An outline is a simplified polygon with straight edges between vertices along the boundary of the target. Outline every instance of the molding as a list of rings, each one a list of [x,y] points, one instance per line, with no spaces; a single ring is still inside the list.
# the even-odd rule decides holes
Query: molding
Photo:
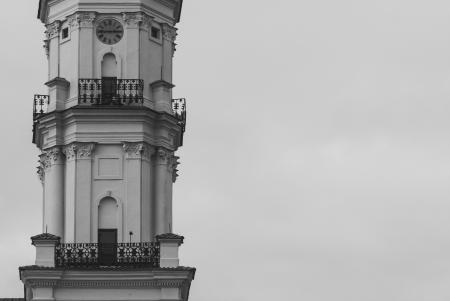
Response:
[[[58,280],[27,280],[26,282],[26,286],[33,288],[52,288],[57,286],[58,282]]]
[[[150,87],[153,89],[160,88],[158,87],[163,87],[167,89],[171,89],[175,87],[173,84],[163,80],[158,80],[151,83],[150,82]]]
[[[66,88],[70,87],[70,82],[68,81],[64,78],[59,77],[55,77],[55,78],[45,83],[49,88],[56,86],[60,86]]]
[[[54,38],[59,37],[59,33],[61,28],[61,21],[58,20],[54,22],[47,25],[46,26],[46,32],[45,30],[46,39],[49,40]]]
[[[57,287],[68,288],[88,288],[103,287],[140,288],[144,287],[161,288],[182,288],[184,284],[185,280],[61,280],[57,285]]]
[[[108,280],[59,280],[31,279],[26,281],[26,286],[33,288],[147,288],[145,287],[154,288],[183,288],[190,284],[190,280],[186,280],[182,279],[178,280]]]

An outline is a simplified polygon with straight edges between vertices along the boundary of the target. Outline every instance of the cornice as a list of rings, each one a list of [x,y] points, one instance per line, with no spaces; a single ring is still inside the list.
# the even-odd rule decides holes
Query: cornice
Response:
[[[120,1],[111,1],[107,4],[110,6],[116,5],[121,7],[126,6],[130,7],[130,9],[134,7],[148,10],[164,19],[171,20],[176,23],[180,22],[182,8],[183,4],[183,0],[157,0],[155,1],[169,8],[173,9],[174,13],[173,16],[168,16],[141,2],[133,3],[124,3]],[[71,7],[69,11],[62,11],[57,14],[61,16],[68,13],[70,11],[74,12],[78,10],[82,11],[81,10],[92,7],[98,7],[99,4],[105,5],[105,2],[94,2],[89,3],[84,3]],[[37,17],[39,19],[45,24],[47,20],[48,16],[48,0],[40,0],[39,5]]]
[[[159,112],[147,107],[97,107],[75,106],[62,111],[52,111],[40,117],[35,125],[35,143],[40,148],[49,147],[56,144],[63,145],[67,145],[77,142],[90,142],[95,141],[99,143],[121,143],[125,141],[141,141],[157,147],[163,147],[172,151],[176,151],[180,145],[179,138],[182,133],[182,129],[176,117],[166,112]],[[105,135],[104,131],[97,132],[93,127],[79,127],[76,125],[89,125],[91,124],[113,124],[117,125],[126,124],[132,124],[136,125],[136,131],[130,132],[125,132],[109,133]],[[64,128],[67,129],[73,128],[73,131],[57,131],[52,140],[44,139],[49,131],[53,132],[55,128],[60,129]],[[157,134],[162,130],[167,132],[168,136]],[[91,129],[85,132],[77,129]],[[142,132],[142,128],[148,129]]]

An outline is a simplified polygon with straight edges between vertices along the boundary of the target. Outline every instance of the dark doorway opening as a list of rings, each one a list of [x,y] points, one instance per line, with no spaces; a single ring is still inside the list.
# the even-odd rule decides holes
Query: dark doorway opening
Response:
[[[115,102],[116,102],[117,94],[117,77],[102,77],[102,104],[111,104]]]
[[[117,229],[98,229],[98,247],[99,265],[106,266],[110,266],[115,264],[117,260]]]

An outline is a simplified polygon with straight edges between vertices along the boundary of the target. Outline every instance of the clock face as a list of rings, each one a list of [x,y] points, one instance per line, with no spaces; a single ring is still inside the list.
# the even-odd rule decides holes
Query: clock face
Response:
[[[99,40],[104,43],[110,45],[115,44],[121,40],[123,36],[123,27],[121,23],[114,19],[106,19],[102,21],[101,21],[99,25],[97,26],[96,33]]]

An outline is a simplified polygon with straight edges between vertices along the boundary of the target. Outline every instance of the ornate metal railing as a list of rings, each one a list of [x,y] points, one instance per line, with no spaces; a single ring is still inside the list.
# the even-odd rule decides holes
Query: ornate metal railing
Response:
[[[47,95],[34,95],[33,108],[33,118],[34,120],[38,118],[42,115],[48,112],[49,101],[49,96]]]
[[[143,92],[144,82],[140,79],[126,79],[104,78],[102,79],[79,79],[78,90],[79,88],[79,104],[100,105],[120,105],[143,104]]]
[[[116,266],[134,266],[159,267],[160,251],[159,243],[155,242],[146,242],[144,243],[126,243],[108,244],[86,243],[59,244],[55,249],[55,263],[57,267],[81,267]]]
[[[175,117],[179,120],[179,124],[182,126],[183,132],[185,131],[186,121],[186,99],[184,98],[180,98],[178,99],[173,99],[172,102],[172,109]]]

